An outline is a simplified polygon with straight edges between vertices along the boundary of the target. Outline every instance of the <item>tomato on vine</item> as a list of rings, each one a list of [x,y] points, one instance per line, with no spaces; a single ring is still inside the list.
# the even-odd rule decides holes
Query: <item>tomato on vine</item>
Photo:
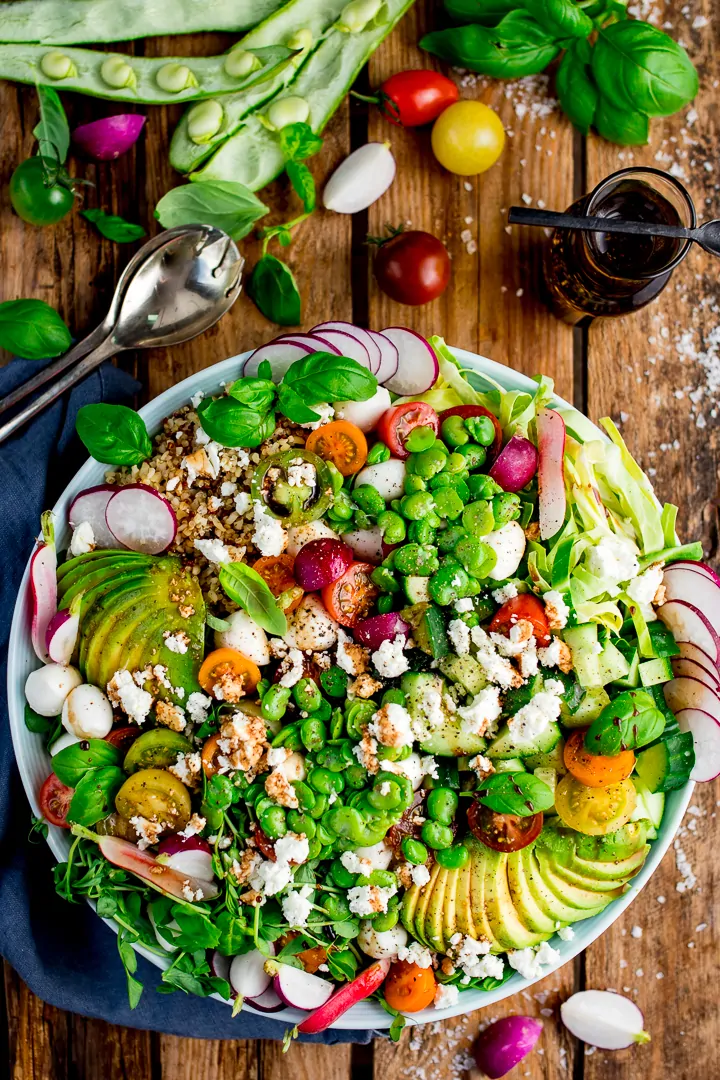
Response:
[[[69,214],[74,204],[74,193],[70,179],[63,168],[39,155],[21,161],[11,176],[9,187],[10,199],[15,211],[21,219],[31,225],[42,226],[56,224]]]
[[[399,72],[385,80],[375,95],[369,96],[354,94],[356,98],[376,104],[388,120],[397,126],[414,127],[432,123],[447,108],[459,99],[458,86],[450,79],[436,71],[419,69]]]

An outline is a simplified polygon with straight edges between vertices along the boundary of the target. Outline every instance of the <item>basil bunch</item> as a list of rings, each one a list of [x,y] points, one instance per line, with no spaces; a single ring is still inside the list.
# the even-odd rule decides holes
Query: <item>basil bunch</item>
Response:
[[[593,0],[579,4],[574,0],[445,0],[445,9],[451,19],[468,23],[425,35],[419,46],[455,65],[498,78],[516,78],[541,72],[563,51],[556,78],[556,92],[561,106],[576,127],[586,135],[593,125],[601,136],[622,145],[647,144],[650,117],[672,115],[691,101],[698,91],[698,75],[686,52],[664,32],[645,22],[628,17],[626,6],[616,0]]]
[[[91,739],[67,747],[56,754],[52,759],[53,770],[60,781],[75,790],[66,816],[69,823],[89,827],[108,816],[113,811],[115,796],[126,779],[120,764],[122,755],[118,749],[103,740]]]

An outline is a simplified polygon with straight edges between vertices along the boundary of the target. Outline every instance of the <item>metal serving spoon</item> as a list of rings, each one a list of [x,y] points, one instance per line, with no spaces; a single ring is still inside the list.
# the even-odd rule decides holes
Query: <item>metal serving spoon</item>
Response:
[[[697,242],[705,250],[714,255],[720,255],[720,220],[711,220],[696,228],[690,228],[653,223],[637,222],[597,216],[580,217],[554,211],[538,210],[526,207],[510,207],[508,219],[511,224],[519,224],[590,231],[676,238]]]
[[[107,359],[125,350],[173,345],[195,337],[217,322],[230,308],[239,294],[244,260],[233,241],[220,229],[203,225],[192,225],[166,230],[145,244],[133,257],[121,275],[107,317],[91,334],[0,401],[0,412],[5,411],[57,375],[64,374],[29,405],[0,427],[0,443]]]

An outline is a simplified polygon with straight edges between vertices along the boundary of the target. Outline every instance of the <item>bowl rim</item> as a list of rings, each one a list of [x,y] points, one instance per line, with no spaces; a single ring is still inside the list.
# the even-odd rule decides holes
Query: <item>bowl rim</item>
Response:
[[[447,1019],[489,1006],[528,988],[565,965],[598,938],[624,912],[651,877],[673,840],[694,791],[694,782],[688,781],[682,788],[667,793],[662,822],[645,863],[624,895],[611,902],[601,914],[574,924],[574,937],[571,941],[552,940],[560,955],[557,963],[547,967],[536,979],[526,979],[517,973],[491,992],[473,989],[463,991],[456,1006],[446,1009],[428,1008],[412,1016],[412,1022],[420,1024]],[[35,815],[39,815],[38,790],[38,766],[48,769],[49,755],[41,748],[40,737],[27,730],[24,723],[24,685],[28,672],[38,666],[31,644],[29,630],[29,585],[30,553],[18,592],[12,618],[8,655],[7,691],[11,734],[15,755],[25,792]],[[196,372],[162,392],[139,410],[152,435],[159,430],[162,420],[200,391],[206,394],[217,392],[226,382],[241,375],[242,362],[255,350],[248,350]],[[536,391],[537,383],[522,373],[470,351],[449,347],[463,368],[482,378],[486,376],[507,390]],[[74,475],[53,507],[59,544],[68,536],[67,511],[77,493],[103,481],[107,467],[91,458]],[[337,1030],[388,1030],[393,1019],[375,1002],[362,1000],[332,1025]],[[57,861],[65,860],[70,843],[68,831],[50,825],[46,841]],[[253,1015],[295,1025],[309,1014],[290,1007],[274,1014],[260,1013],[247,1004],[244,1009]],[[554,396],[551,403],[583,417],[584,424],[590,423],[599,438],[606,439],[605,434],[564,399]],[[160,969],[168,967],[171,961],[135,944],[136,951]],[[110,919],[102,919],[117,934],[118,926]],[[229,1004],[216,994],[217,1001]]]

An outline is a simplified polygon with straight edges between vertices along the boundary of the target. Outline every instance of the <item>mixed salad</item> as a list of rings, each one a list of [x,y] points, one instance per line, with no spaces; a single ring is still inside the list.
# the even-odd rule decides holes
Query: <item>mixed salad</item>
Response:
[[[570,407],[552,407],[553,383],[540,377],[533,393],[505,390],[487,377],[462,370],[444,342],[397,327],[378,333],[332,322],[261,347],[245,361],[240,378],[213,398],[198,394],[151,440],[139,415],[120,406],[86,406],[77,430],[93,456],[112,467],[107,483],[79,494],[70,508],[71,550],[58,559],[50,513],[32,562],[33,644],[42,664],[26,680],[27,724],[46,738],[53,768],[39,795],[45,821],[74,833],[67,861],[55,869],[56,889],[69,900],[91,899],[100,915],[115,920],[132,1004],[139,999],[134,943],[166,959],[161,989],[219,996],[269,1013],[290,1005],[308,1012],[300,1031],[321,1032],[354,1003],[371,995],[402,1024],[407,1013],[454,1007],[465,988],[492,989],[516,972],[532,980],[559,957],[550,940],[572,938],[572,924],[602,911],[640,871],[662,820],[665,792],[719,772],[717,578],[701,562],[701,545],[678,543],[675,506],[661,506],[611,420],[602,421],[607,437]]]

